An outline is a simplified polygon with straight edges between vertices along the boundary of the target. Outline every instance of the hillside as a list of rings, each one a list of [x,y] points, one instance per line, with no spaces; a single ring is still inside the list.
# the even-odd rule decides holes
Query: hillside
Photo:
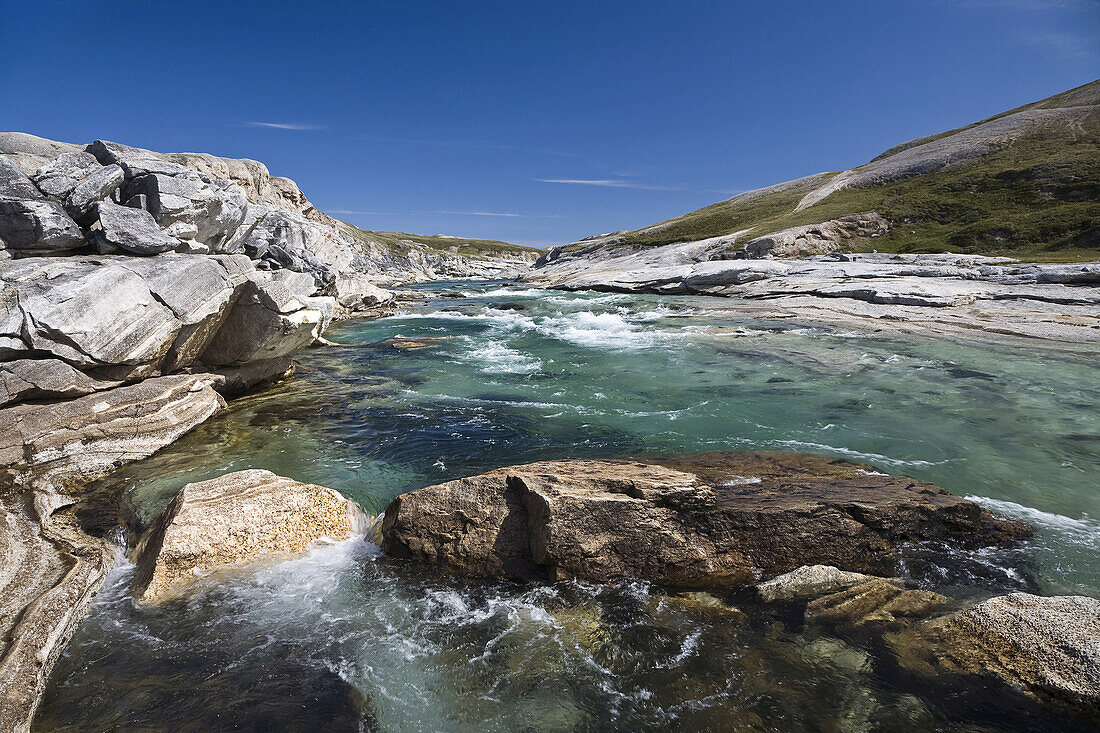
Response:
[[[846,228],[829,249],[907,253],[952,252],[974,254],[1008,255],[1024,259],[1072,261],[1097,258],[1100,253],[1100,81],[1096,81],[963,127],[896,145],[862,166],[849,170],[817,174],[742,194],[652,226],[590,238],[566,247],[566,252],[628,246],[653,246],[696,241],[738,233],[724,244],[734,253],[756,238],[797,227],[810,227],[846,216],[874,212],[886,220],[883,227]],[[808,254],[821,250],[819,232],[794,231],[776,254]]]

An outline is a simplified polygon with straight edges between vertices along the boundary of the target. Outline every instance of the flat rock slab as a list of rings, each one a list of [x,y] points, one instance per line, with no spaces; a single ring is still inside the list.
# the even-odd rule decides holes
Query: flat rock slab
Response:
[[[501,469],[407,493],[395,498],[385,512],[382,545],[387,554],[438,563],[468,575],[534,580],[580,579],[603,582],[629,576],[679,588],[751,582],[809,564],[828,564],[844,570],[880,570],[904,542],[941,541],[969,547],[1004,542],[1031,533],[1025,524],[997,517],[975,503],[957,497],[929,483],[879,473],[870,467],[824,456],[777,452],[719,452],[690,456],[637,460],[572,460],[543,462]]]
[[[137,550],[137,567],[134,580],[134,595],[144,601],[160,601],[174,595],[199,578],[215,570],[249,563],[266,558],[291,556],[301,553],[312,543],[323,538],[345,540],[361,526],[359,508],[334,490],[278,476],[269,471],[253,469],[227,474],[217,478],[184,486],[142,539]]]

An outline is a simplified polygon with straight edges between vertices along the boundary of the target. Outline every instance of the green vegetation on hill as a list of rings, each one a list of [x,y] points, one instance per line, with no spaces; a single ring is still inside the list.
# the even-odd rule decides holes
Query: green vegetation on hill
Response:
[[[1063,106],[1082,107],[1083,118],[1081,122],[1036,124],[1011,139],[1005,139],[994,152],[924,174],[862,188],[844,187],[801,211],[794,210],[804,195],[822,184],[820,176],[756,197],[734,197],[651,227],[614,235],[608,246],[651,246],[703,239],[752,228],[747,239],[795,226],[818,223],[849,214],[876,211],[891,222],[891,233],[876,239],[850,239],[850,249],[892,252],[956,252],[1009,255],[1028,259],[1077,260],[1100,258],[1100,111],[1095,107],[1100,91],[1100,81],[988,119],[997,119],[1026,109],[1053,109]],[[982,124],[923,138],[890,149],[875,161]]]
[[[445,235],[421,235],[398,232],[387,232],[361,229],[342,221],[349,233],[359,239],[383,244],[398,253],[407,252],[413,243],[435,251],[455,253],[466,256],[478,256],[487,257],[523,253],[542,253],[539,249],[495,240],[467,238]]]

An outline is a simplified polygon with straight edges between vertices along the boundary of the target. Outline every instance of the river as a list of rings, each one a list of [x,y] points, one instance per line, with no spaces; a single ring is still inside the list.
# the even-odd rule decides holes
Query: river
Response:
[[[1011,591],[1100,596],[1100,362],[1096,348],[947,341],[741,318],[724,299],[541,291],[497,282],[418,285],[424,296],[390,318],[342,322],[325,334],[340,345],[307,351],[293,380],[232,401],[231,408],[160,453],[115,473],[106,489],[121,494],[121,516],[136,526],[149,523],[182,485],[248,467],[335,488],[375,514],[402,491],[502,466],[544,459],[765,448],[831,454],[928,481],[1036,526],[1037,535],[1019,547],[942,557],[914,550],[901,557],[896,571],[915,584],[961,599]],[[727,606],[675,597],[642,583],[523,585],[461,580],[429,568],[385,561],[371,543],[359,539],[318,547],[300,559],[203,581],[197,592],[155,608],[134,607],[127,587],[134,568],[122,557],[55,670],[35,730],[172,729],[448,731],[759,730],[1018,730],[1022,720],[983,703],[980,691],[953,703],[905,681],[872,649],[757,614],[744,592],[715,592]],[[399,349],[383,342],[397,335],[440,339],[423,348]],[[1037,713],[1032,728],[1058,727]],[[118,519],[108,511],[102,531]]]

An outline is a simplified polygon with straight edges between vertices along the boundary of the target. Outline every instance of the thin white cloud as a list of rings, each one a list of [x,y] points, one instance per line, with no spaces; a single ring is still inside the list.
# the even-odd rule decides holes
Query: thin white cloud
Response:
[[[248,126],[282,130],[299,131],[317,130],[322,129],[321,125],[298,123],[284,123],[274,122],[248,121],[244,123]]]
[[[616,188],[624,188],[650,190],[680,190],[679,187],[659,186],[639,183],[631,181],[607,179],[543,179],[532,179],[538,182],[546,183],[576,185],[583,185]]]
[[[374,142],[385,142],[414,145],[424,145],[456,148],[489,149],[523,152],[578,158],[583,157],[576,153],[552,149],[530,148],[519,145],[476,140],[455,140],[393,137],[366,135],[362,139]]]
[[[515,213],[504,213],[480,211],[455,211],[438,210],[434,211],[418,212],[423,214],[444,215],[471,216],[502,217],[525,217],[526,215]]]
[[[1050,33],[1038,33],[1026,38],[1024,42],[1033,47],[1049,51],[1068,60],[1088,60],[1094,58],[1097,54],[1097,45],[1093,40],[1082,36],[1066,33]]]
[[[561,215],[547,215],[525,214],[506,212],[436,210],[418,211],[394,212],[369,211],[338,209],[326,209],[325,211],[330,214],[356,215],[393,216],[414,216],[435,215],[458,216],[504,217],[513,218],[561,218]]]

